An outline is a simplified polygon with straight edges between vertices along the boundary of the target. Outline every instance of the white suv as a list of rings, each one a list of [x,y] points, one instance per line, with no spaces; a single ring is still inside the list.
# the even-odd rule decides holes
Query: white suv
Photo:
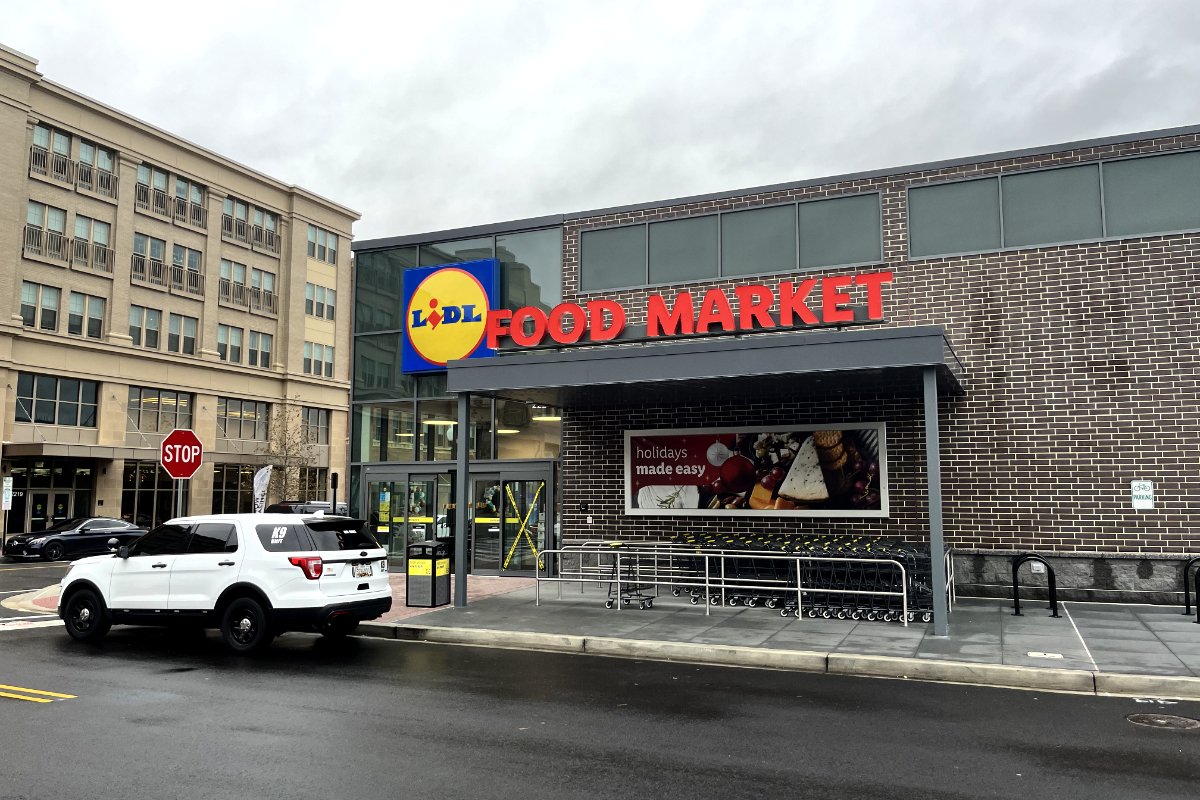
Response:
[[[339,516],[281,514],[226,514],[178,518],[154,529],[127,547],[110,541],[114,554],[76,560],[62,580],[58,612],[72,638],[92,642],[105,636],[112,624],[170,625],[187,624],[219,628],[228,647],[242,653],[263,647],[283,631],[310,630],[339,637],[351,633],[360,621],[374,619],[390,610],[392,601],[386,552],[373,538],[363,521]]]

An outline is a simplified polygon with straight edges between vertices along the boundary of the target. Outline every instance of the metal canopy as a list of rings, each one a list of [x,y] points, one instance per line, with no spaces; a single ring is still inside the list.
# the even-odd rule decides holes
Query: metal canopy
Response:
[[[628,404],[674,403],[683,399],[718,395],[725,399],[815,396],[836,392],[903,391],[919,395],[923,389],[923,368],[934,367],[940,393],[964,394],[966,377],[941,327],[922,327],[787,333],[670,341],[504,354],[494,358],[454,361],[448,367],[448,391],[532,402],[563,408],[617,407]]]

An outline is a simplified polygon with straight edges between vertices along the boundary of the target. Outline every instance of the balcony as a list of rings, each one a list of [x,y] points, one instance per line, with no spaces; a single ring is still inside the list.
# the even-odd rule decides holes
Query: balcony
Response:
[[[219,300],[225,303],[238,306],[245,308],[249,308],[249,288],[243,283],[236,283],[227,278],[221,278],[219,282]]]
[[[131,264],[131,282],[154,286],[167,287],[167,274],[165,262],[139,254],[133,254]]]
[[[275,293],[252,287],[249,291],[249,306],[252,311],[273,315],[278,315],[278,297]]]
[[[170,198],[164,190],[153,188],[145,184],[138,183],[136,187],[135,196],[135,205],[138,210],[150,213],[168,219],[172,217]]]
[[[35,145],[31,147],[30,156],[30,174],[49,178],[70,185],[75,184],[76,164],[68,156],[53,152]]]
[[[251,243],[251,233],[248,220],[238,219],[223,213],[221,234],[223,239],[250,245]]]
[[[170,290],[202,297],[204,293],[204,277],[203,273],[185,268],[179,265],[171,265],[170,270]]]
[[[252,229],[252,246],[257,250],[261,250],[277,256],[280,254],[280,238],[277,232],[255,225]]]
[[[93,193],[106,198],[118,199],[118,176],[109,171],[98,169],[89,164],[77,163],[76,185],[77,189]]]
[[[190,202],[186,198],[176,197],[174,201],[174,218],[177,223],[187,224],[202,229],[207,229],[208,209],[202,205]]]
[[[24,233],[24,255],[65,263],[70,260],[70,249],[64,233],[46,230],[32,225],[26,225]]]
[[[73,240],[71,264],[77,269],[83,269],[112,274],[114,267],[114,252],[110,247],[79,238]]]

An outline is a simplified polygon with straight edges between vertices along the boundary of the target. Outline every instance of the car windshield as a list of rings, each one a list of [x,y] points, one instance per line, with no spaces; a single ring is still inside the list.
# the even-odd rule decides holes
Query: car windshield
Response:
[[[79,527],[89,519],[87,518],[75,518],[61,521],[45,529],[45,532],[57,532],[75,529]]]
[[[346,518],[310,519],[304,520],[318,551],[326,551],[379,548],[380,546],[368,531],[363,521]]]

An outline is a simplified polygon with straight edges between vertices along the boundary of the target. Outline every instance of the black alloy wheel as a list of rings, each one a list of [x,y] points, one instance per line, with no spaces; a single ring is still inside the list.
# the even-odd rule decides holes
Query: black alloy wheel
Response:
[[[64,619],[69,636],[79,641],[92,642],[102,639],[110,629],[111,623],[106,608],[96,593],[90,589],[81,589],[73,594],[67,601],[64,611]]]
[[[43,557],[48,561],[57,561],[62,559],[65,554],[65,549],[61,542],[55,541],[51,541],[45,545],[43,552]]]
[[[221,631],[224,642],[229,649],[238,653],[248,653],[265,647],[275,637],[269,628],[267,616],[259,602],[250,597],[240,597],[232,601],[226,609],[222,619]]]

